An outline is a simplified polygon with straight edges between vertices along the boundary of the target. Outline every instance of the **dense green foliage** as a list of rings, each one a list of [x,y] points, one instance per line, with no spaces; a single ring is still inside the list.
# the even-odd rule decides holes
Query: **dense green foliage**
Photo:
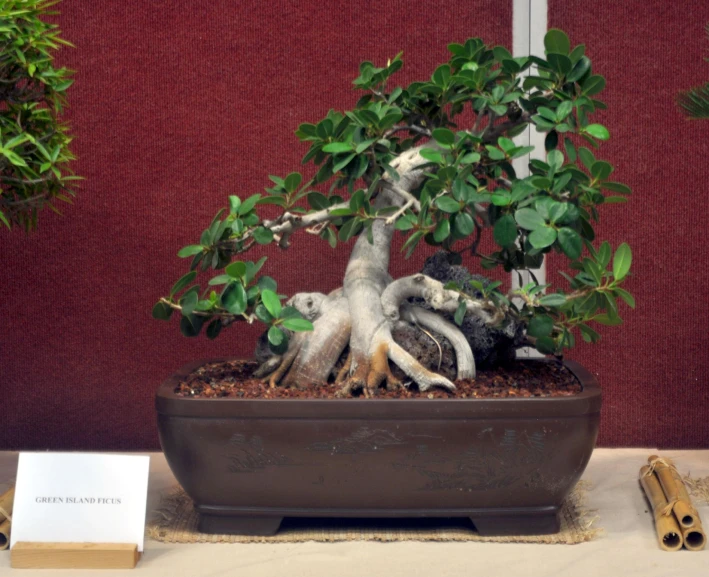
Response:
[[[61,112],[66,103],[66,91],[72,83],[71,72],[64,68],[54,68],[53,53],[66,41],[61,38],[57,26],[45,21],[46,16],[56,13],[49,10],[56,2],[42,0],[3,0],[0,4],[0,221],[9,228],[17,225],[28,231],[37,227],[38,212],[46,206],[58,213],[55,201],[69,202],[73,193],[70,187],[75,178],[68,164],[74,157],[69,149],[70,138],[66,125],[60,121]]]
[[[258,245],[275,243],[285,248],[293,231],[302,228],[319,235],[333,247],[369,230],[377,219],[395,219],[395,228],[408,237],[403,248],[408,257],[422,241],[458,254],[468,251],[479,258],[483,268],[503,267],[507,271],[536,269],[550,251],[567,257],[573,275],[564,273],[564,289],[531,282],[513,294],[502,295],[498,283],[478,288],[487,304],[526,324],[530,343],[544,353],[556,353],[574,345],[576,327],[586,342],[601,338],[589,323],[620,324],[618,300],[634,306],[633,297],[620,286],[629,273],[632,252],[626,243],[613,250],[607,242],[598,242],[593,229],[601,205],[625,202],[630,188],[611,179],[612,165],[596,157],[595,149],[611,135],[605,126],[590,121],[590,115],[606,106],[596,98],[606,85],[603,77],[594,73],[582,45],[572,48],[565,33],[552,29],[545,38],[546,58],[530,57],[515,58],[503,47],[488,48],[479,38],[449,45],[450,60],[436,68],[429,80],[389,89],[388,80],[402,65],[401,54],[381,68],[364,61],[353,85],[366,93],[351,112],[330,111],[320,122],[302,124],[295,134],[310,147],[302,162],[316,164],[315,176],[307,180],[299,173],[274,178],[264,194],[232,199],[229,212],[221,211],[196,244],[181,249],[179,256],[192,258],[192,269],[227,269],[208,284],[224,286],[222,293],[203,291],[195,284],[181,294],[176,288],[156,305],[154,316],[166,319],[174,309],[181,310],[183,334],[196,335],[204,322],[211,321],[207,334],[215,337],[223,323],[234,318],[257,319],[275,327],[289,324],[271,296],[276,284],[269,278],[254,279],[260,264],[230,260]],[[391,164],[404,152],[429,141],[420,153],[426,178],[403,208],[392,206],[375,209],[373,200],[385,186],[395,189],[399,177]],[[529,177],[518,178],[511,161],[532,150],[511,140],[530,124],[545,135],[546,160],[531,160]],[[489,254],[479,253],[479,241],[484,230],[490,230],[498,248]],[[277,205],[283,213],[273,220],[261,220],[256,211],[260,205]],[[268,332],[272,345],[283,346],[283,335]],[[465,312],[463,287],[449,287],[461,290],[458,323]],[[455,123],[464,112],[473,126],[461,127]],[[194,271],[178,283],[183,290],[194,280]],[[304,320],[295,330],[310,328]]]

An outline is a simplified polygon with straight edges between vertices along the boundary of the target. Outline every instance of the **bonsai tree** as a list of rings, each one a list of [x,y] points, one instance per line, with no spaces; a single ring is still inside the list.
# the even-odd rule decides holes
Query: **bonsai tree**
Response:
[[[183,335],[194,337],[204,326],[210,339],[236,321],[265,323],[271,353],[255,374],[269,379],[270,384],[301,387],[337,380],[342,395],[361,389],[368,395],[381,386],[398,386],[389,363],[398,367],[423,391],[435,386],[454,390],[454,381],[425,366],[391,336],[400,323],[415,325],[446,338],[455,350],[458,380],[475,376],[475,355],[459,327],[467,317],[475,316],[491,327],[512,325],[524,335],[519,344],[557,355],[574,345],[577,333],[592,343],[600,338],[593,325],[620,325],[618,302],[634,306],[633,297],[620,286],[629,273],[632,252],[626,243],[614,249],[595,238],[594,227],[601,205],[625,202],[630,188],[611,179],[613,167],[592,151],[610,136],[605,126],[589,121],[594,112],[606,106],[595,98],[606,85],[603,77],[593,73],[583,45],[572,48],[565,33],[553,29],[545,36],[546,60],[535,56],[515,58],[503,47],[490,48],[477,38],[448,46],[451,60],[437,67],[429,79],[402,87],[390,87],[390,77],[403,66],[400,54],[381,68],[364,61],[353,85],[364,93],[350,112],[331,111],[319,122],[301,124],[295,135],[309,147],[302,161],[317,165],[311,178],[295,171],[283,177],[271,176],[272,185],[262,194],[229,197],[229,206],[219,211],[197,243],[180,249],[178,256],[192,259],[190,269],[153,308],[154,317],[166,320],[177,310]],[[265,259],[247,260],[244,255],[272,242],[286,250],[299,230],[317,235],[333,248],[356,237],[341,288],[330,293],[298,293],[284,303],[272,278],[259,274]],[[477,258],[483,270],[502,266],[506,272],[538,268],[547,253],[559,253],[569,261],[570,274],[560,273],[561,286],[531,282],[505,295],[500,284],[475,277],[468,283],[442,282],[420,272],[394,280],[389,273],[391,241],[397,231],[407,237],[402,249],[408,257],[423,242],[446,250],[454,264],[466,253]],[[531,176],[518,177],[511,163],[533,149],[513,141],[528,125],[545,134],[546,160],[530,161]],[[487,255],[479,251],[481,235],[490,232],[498,248]],[[204,288],[194,282],[199,271],[218,270]],[[275,206],[278,214],[264,218],[261,209]],[[470,122],[459,126],[458,119],[472,116]]]
[[[677,99],[678,103],[688,117],[692,119],[709,119],[709,82],[703,86],[695,87],[689,90],[680,92]],[[708,38],[709,36],[709,23],[705,28]],[[705,60],[709,61],[709,58]]]
[[[66,102],[66,91],[73,82],[70,71],[65,68],[55,68],[52,55],[62,44],[71,45],[60,37],[58,26],[46,22],[43,18],[56,13],[48,10],[57,1],[39,0],[5,0],[0,5],[0,220],[8,229],[18,225],[28,231],[36,228],[39,211],[46,206],[57,213],[56,201],[70,202],[72,197],[71,182],[76,179],[69,167],[69,162],[75,158],[69,149],[70,138],[66,125],[59,119]]]

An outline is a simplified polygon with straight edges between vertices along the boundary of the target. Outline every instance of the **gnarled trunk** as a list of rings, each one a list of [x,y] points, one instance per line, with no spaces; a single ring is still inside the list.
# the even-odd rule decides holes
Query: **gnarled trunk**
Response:
[[[380,385],[395,386],[399,384],[390,372],[389,361],[395,363],[422,391],[435,386],[454,389],[454,384],[444,377],[428,370],[393,340],[391,329],[395,322],[407,321],[427,326],[441,333],[451,341],[456,352],[459,378],[472,377],[475,370],[473,355],[465,338],[456,326],[439,317],[435,313],[407,305],[407,297],[412,295],[408,285],[422,278],[429,292],[415,295],[426,297],[435,293],[434,308],[450,307],[457,299],[437,281],[421,275],[401,280],[403,291],[390,291],[383,300],[384,291],[392,284],[389,268],[391,245],[394,232],[393,218],[374,220],[371,232],[371,243],[366,230],[355,242],[346,271],[342,287],[325,298],[316,299],[308,295],[296,295],[290,302],[314,321],[314,332],[295,335],[284,357],[265,363],[261,373],[271,373],[270,383],[302,387],[327,382],[348,343],[350,349],[346,366],[338,374],[343,394],[359,388],[374,392]],[[416,201],[410,194],[420,183],[423,174],[415,167],[424,162],[415,149],[401,155],[394,167],[400,174],[398,182],[384,181],[374,202],[374,208],[389,206],[405,207]],[[403,318],[397,313],[404,306]]]

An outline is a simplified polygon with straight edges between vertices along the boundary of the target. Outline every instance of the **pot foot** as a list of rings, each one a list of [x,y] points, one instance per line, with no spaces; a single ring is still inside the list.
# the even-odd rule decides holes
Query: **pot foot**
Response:
[[[200,514],[200,518],[198,528],[199,532],[210,534],[223,534],[253,536],[270,536],[276,534],[282,522],[283,517],[227,516]]]
[[[557,509],[552,512],[526,513],[470,517],[480,536],[502,536],[535,535],[553,534],[560,532],[560,522]]]

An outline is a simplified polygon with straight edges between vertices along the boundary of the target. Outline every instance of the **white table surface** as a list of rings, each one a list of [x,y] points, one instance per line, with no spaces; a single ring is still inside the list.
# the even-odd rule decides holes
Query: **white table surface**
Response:
[[[594,485],[588,496],[588,507],[596,510],[600,518],[596,525],[605,529],[605,536],[591,542],[575,545],[554,545],[458,542],[369,542],[249,544],[166,544],[146,539],[145,554],[134,571],[11,570],[9,551],[0,552],[0,575],[16,574],[21,577],[108,574],[113,576],[138,574],[170,577],[263,576],[286,577],[348,577],[447,576],[486,577],[503,576],[624,577],[709,576],[709,551],[666,553],[658,548],[650,515],[637,481],[638,472],[648,455],[654,453],[673,458],[682,473],[690,472],[697,477],[709,475],[709,451],[658,451],[650,449],[596,449],[583,477]],[[176,483],[161,453],[152,453],[148,514],[157,507],[161,493]],[[6,482],[15,476],[17,453],[0,452],[0,492],[6,488]],[[701,505],[698,511],[709,527],[709,506]]]

